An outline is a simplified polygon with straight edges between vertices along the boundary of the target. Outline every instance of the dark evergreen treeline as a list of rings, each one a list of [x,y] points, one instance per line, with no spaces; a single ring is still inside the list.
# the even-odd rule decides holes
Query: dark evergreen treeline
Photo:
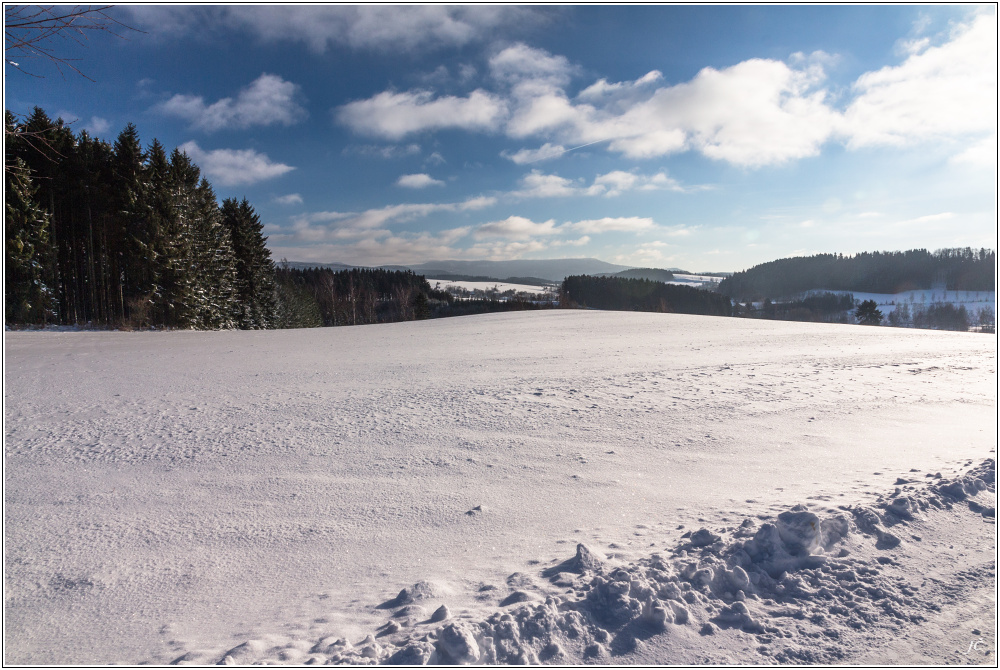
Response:
[[[566,277],[561,287],[560,304],[565,307],[578,307],[615,310],[661,312],[727,316],[732,316],[732,304],[728,297],[712,292],[697,289],[687,286],[673,285],[651,280],[582,275]]]
[[[432,289],[426,278],[411,271],[397,271],[374,268],[357,268],[335,272],[329,268],[297,269],[280,266],[277,270],[277,281],[285,296],[284,303],[288,305],[287,322],[294,327],[355,325],[392,322],[505,311],[542,308],[528,301],[470,300],[457,300],[446,292]]]
[[[599,275],[597,276],[606,276],[622,278],[641,279],[645,279],[653,281],[668,282],[674,280],[674,273],[668,270],[653,268],[634,268],[611,274]]]
[[[186,154],[176,149],[169,154],[156,139],[143,150],[136,127],[130,123],[112,145],[83,131],[76,135],[61,120],[53,121],[38,107],[22,124],[6,111],[5,194],[5,323],[10,324],[88,324],[105,327],[244,328],[274,328],[278,309],[273,264],[261,233],[262,225],[248,201],[226,200],[220,208],[212,188]]]
[[[841,295],[828,292],[809,296],[799,300],[773,303],[770,299],[765,299],[759,309],[755,309],[752,303],[734,303],[734,315],[743,317],[793,321],[846,323],[850,321],[850,312],[855,309],[855,302],[852,294]]]
[[[719,292],[738,301],[786,298],[814,289],[878,293],[896,293],[916,289],[927,289],[942,282],[950,290],[988,291],[995,290],[996,251],[984,249],[943,249],[932,253],[922,249],[899,252],[866,252],[851,257],[835,254],[779,259],[734,274],[720,282]]]

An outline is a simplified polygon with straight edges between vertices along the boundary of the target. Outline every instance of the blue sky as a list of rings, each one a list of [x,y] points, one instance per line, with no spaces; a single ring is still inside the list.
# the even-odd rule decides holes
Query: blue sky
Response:
[[[620,264],[731,272],[788,255],[963,246],[996,248],[997,23],[994,5],[962,6],[421,6],[144,6],[113,9],[122,21],[145,32],[90,36],[86,48],[58,45],[92,81],[31,62],[40,79],[5,67],[6,108],[23,115],[36,105],[110,142],[130,120],[144,139],[185,148],[222,197],[247,197],[261,215],[275,259],[365,264],[416,263],[429,260],[594,257]]]

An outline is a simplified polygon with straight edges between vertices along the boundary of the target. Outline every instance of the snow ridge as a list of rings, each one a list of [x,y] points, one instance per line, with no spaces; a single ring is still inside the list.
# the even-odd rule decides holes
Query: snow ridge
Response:
[[[431,582],[419,582],[378,607],[397,610],[387,624],[358,643],[329,638],[317,641],[248,640],[213,660],[221,664],[280,663],[313,664],[500,664],[602,662],[639,652],[662,636],[725,636],[736,630],[754,637],[756,663],[824,663],[850,662],[841,637],[878,628],[897,629],[923,621],[941,608],[937,598],[923,594],[913,574],[891,569],[900,565],[895,555],[903,543],[923,541],[909,531],[929,513],[973,514],[995,524],[996,462],[991,458],[951,480],[932,474],[919,479],[897,479],[895,490],[869,506],[845,505],[824,518],[799,504],[777,515],[773,522],[747,517],[738,525],[686,534],[673,549],[622,565],[579,543],[575,556],[534,576],[515,572],[506,582],[513,592],[501,602],[502,609],[479,621],[455,621],[445,605],[429,616],[421,604],[442,596]],[[978,566],[968,578],[995,578],[995,562]],[[202,663],[208,660],[194,653],[175,659],[174,664]]]

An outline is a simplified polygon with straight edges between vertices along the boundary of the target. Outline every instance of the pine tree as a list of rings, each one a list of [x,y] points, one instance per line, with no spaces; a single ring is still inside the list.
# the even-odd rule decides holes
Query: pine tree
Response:
[[[196,207],[192,221],[193,230],[191,266],[196,286],[196,327],[213,329],[232,328],[237,325],[238,309],[236,265],[228,230],[222,223],[214,191],[204,178],[195,192]]]
[[[224,200],[220,211],[223,225],[228,229],[235,259],[236,287],[239,303],[238,326],[245,329],[270,328],[276,325],[275,268],[266,244],[266,238],[262,233],[263,225],[250,203],[244,198],[241,202],[231,199]]]
[[[26,164],[19,158],[13,158],[5,170],[5,320],[7,324],[45,324],[53,315],[51,311],[52,292],[50,286],[50,276],[51,248],[49,244],[49,216],[33,199],[36,189],[31,181]]]
[[[152,221],[145,205],[147,199],[148,177],[138,133],[135,126],[129,123],[115,141],[112,165],[112,200],[114,211],[113,253],[116,265],[124,279],[120,291],[125,310],[131,316],[133,310],[142,310],[140,306],[148,301],[153,293],[156,280],[153,271],[155,264],[153,248],[156,231],[151,228]]]

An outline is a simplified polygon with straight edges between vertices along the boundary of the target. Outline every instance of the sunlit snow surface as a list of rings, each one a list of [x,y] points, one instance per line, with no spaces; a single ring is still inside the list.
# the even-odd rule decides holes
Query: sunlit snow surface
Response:
[[[11,663],[166,663],[181,657],[213,663],[247,640],[292,640],[284,658],[299,661],[324,638],[345,638],[355,645],[387,623],[392,611],[376,608],[419,581],[428,582],[428,612],[445,603],[453,621],[483,621],[516,591],[538,598],[554,587],[540,572],[574,556],[579,542],[621,566],[679,545],[682,533],[775,515],[801,503],[823,515],[891,493],[896,477],[949,476],[996,453],[996,338],[977,334],[620,312],[551,311],[478,316],[385,325],[268,332],[5,333],[5,661]],[[721,629],[710,639],[699,634],[699,610],[691,606],[691,622],[650,638],[626,655],[593,657],[599,662],[762,662],[750,633]],[[995,527],[977,516],[963,540],[906,540],[891,560],[943,561],[933,571],[982,566],[977,556],[995,554]],[[562,662],[588,660],[566,645]],[[377,637],[384,648],[407,631]],[[951,517],[928,517],[944,533]]]

